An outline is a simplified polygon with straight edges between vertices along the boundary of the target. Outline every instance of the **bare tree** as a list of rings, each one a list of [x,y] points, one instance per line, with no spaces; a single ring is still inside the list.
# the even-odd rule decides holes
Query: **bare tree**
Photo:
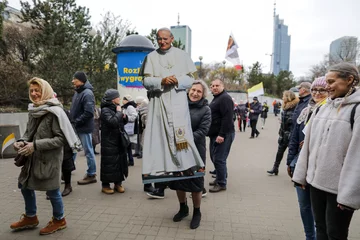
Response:
[[[103,16],[102,14],[102,19],[103,19],[100,23],[97,28],[97,32],[102,36],[106,36],[109,32],[113,34],[117,33],[118,37],[117,41],[115,45],[119,46],[120,43],[126,36],[127,31],[133,31],[135,30],[131,28],[131,24],[132,23],[127,20],[122,19],[121,16],[117,16],[113,13],[108,11]]]
[[[329,54],[329,64],[332,65],[341,62],[350,62],[355,64],[359,58],[359,50],[360,44],[356,37],[345,37],[340,43],[335,52]]]
[[[324,76],[327,72],[328,67],[330,66],[329,55],[324,55],[324,59],[319,63],[315,65],[313,65],[310,69],[310,78],[313,79],[317,78],[318,77]]]

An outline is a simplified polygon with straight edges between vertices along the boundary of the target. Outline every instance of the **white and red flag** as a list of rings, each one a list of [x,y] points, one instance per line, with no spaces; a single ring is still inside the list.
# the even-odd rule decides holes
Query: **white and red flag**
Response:
[[[242,70],[242,65],[241,65],[237,49],[238,49],[238,46],[232,33],[231,33],[229,37],[227,48],[226,52],[225,59],[229,61],[234,65],[237,70]]]

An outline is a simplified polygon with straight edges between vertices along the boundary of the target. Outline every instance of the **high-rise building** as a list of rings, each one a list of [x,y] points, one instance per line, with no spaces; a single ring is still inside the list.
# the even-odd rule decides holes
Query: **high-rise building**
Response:
[[[281,71],[289,71],[290,61],[290,51],[291,37],[288,33],[288,26],[284,24],[284,20],[279,18],[279,15],[276,14],[276,4],[274,4],[274,26],[273,41],[272,64],[272,73],[276,75]]]
[[[191,46],[192,32],[188,25],[180,25],[179,16],[178,18],[178,25],[176,26],[171,26],[170,28],[175,40],[178,42],[180,41],[182,46],[185,46],[184,51],[186,51],[189,55],[191,58]]]
[[[331,42],[330,47],[329,60],[330,64],[334,64],[343,61],[349,62],[355,64],[356,64],[356,60],[358,53],[358,42],[357,37],[348,36],[344,36],[344,37],[339,38]]]

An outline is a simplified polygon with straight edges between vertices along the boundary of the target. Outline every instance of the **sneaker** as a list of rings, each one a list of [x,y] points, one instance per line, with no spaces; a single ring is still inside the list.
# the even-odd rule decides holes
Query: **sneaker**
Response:
[[[202,195],[202,197],[205,197],[207,194],[207,192],[205,188],[203,188]]]
[[[217,183],[215,179],[213,182],[209,182],[209,186],[213,186],[217,185]]]
[[[88,184],[95,183],[97,182],[96,175],[96,174],[92,176],[90,176],[87,174],[86,173],[83,179],[78,181],[78,183],[77,181],[78,185],[84,185]]]
[[[63,218],[60,220],[58,220],[54,218],[52,218],[51,222],[50,220],[46,227],[40,230],[40,235],[46,235],[51,234],[59,230],[65,229],[67,227],[66,224],[65,218]]]
[[[155,189],[154,191],[150,193],[148,191],[147,195],[152,198],[159,199],[164,199],[164,192],[159,191],[159,189]]]
[[[179,222],[180,221],[184,218],[189,215],[189,209],[187,205],[186,205],[182,208],[181,206],[179,212],[173,217],[173,221],[175,222]]]
[[[114,188],[114,190],[120,193],[124,193],[125,192],[125,188],[121,185],[115,185]]]
[[[213,193],[218,192],[225,190],[226,190],[226,186],[223,186],[223,187],[217,184],[213,187],[214,188],[209,189],[209,192]]]
[[[150,184],[144,184],[144,192],[149,192],[150,193],[154,191],[156,189]]]
[[[199,227],[200,226],[201,216],[201,212],[198,213],[193,215],[190,225],[191,230],[192,229],[195,229]]]
[[[19,221],[11,224],[10,227],[10,228],[14,230],[31,229],[36,227],[39,223],[37,216],[29,217],[24,214],[22,214]]]
[[[106,194],[113,194],[114,192],[114,190],[112,188],[108,187],[102,187],[102,192]]]

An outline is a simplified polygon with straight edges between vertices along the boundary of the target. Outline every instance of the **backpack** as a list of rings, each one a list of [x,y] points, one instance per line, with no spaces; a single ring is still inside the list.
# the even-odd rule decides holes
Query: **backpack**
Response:
[[[351,130],[353,130],[354,123],[355,121],[355,117],[356,109],[357,107],[360,103],[356,103],[351,112],[350,118]]]

